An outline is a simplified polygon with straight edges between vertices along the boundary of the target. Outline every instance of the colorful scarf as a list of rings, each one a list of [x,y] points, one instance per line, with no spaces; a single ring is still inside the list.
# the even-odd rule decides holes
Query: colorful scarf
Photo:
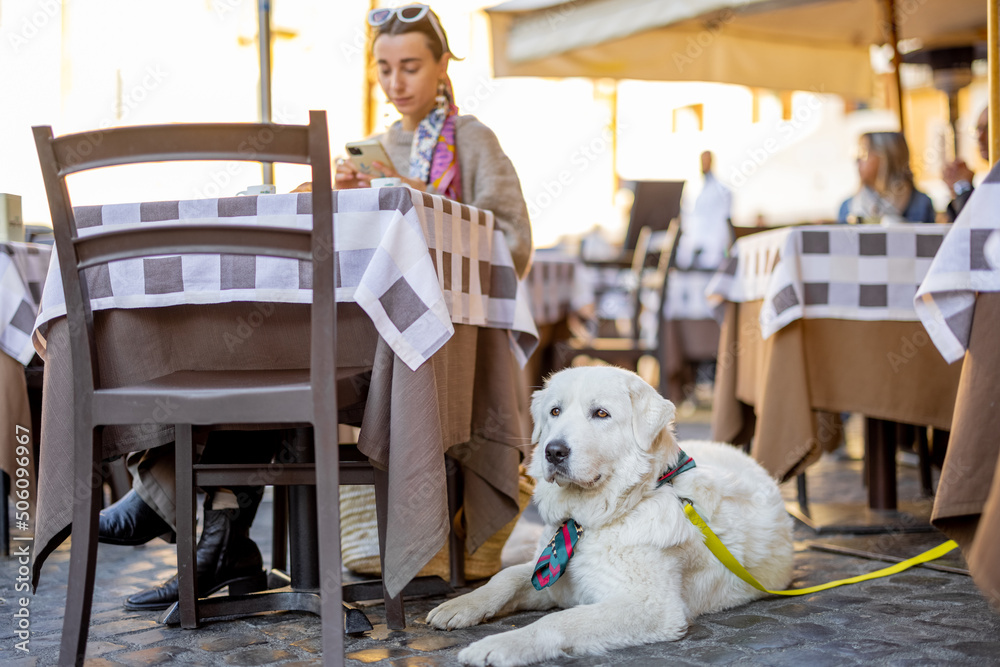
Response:
[[[434,188],[437,193],[455,201],[461,201],[461,182],[455,136],[455,120],[458,114],[450,79],[446,76],[445,81],[445,100],[431,111],[418,125],[411,148],[410,165],[410,176],[426,183]]]

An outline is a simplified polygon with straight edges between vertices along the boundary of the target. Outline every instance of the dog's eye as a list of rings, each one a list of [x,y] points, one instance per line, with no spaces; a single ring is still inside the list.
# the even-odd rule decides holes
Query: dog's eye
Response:
[[[550,415],[555,417],[559,415],[561,411],[559,407],[553,407],[550,411]]]
[[[593,416],[600,419],[605,419],[611,416],[606,410],[602,409],[598,409],[594,411]]]

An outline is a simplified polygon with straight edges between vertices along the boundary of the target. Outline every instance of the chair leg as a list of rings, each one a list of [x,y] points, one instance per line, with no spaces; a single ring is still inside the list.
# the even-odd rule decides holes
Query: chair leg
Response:
[[[85,657],[96,567],[98,514],[102,504],[104,478],[100,464],[100,454],[102,449],[100,430],[87,424],[78,424],[75,428],[76,451],[75,456],[73,525],[67,593],[59,656],[59,665],[82,665]],[[84,443],[88,443],[90,452],[86,451]]]
[[[0,556],[9,556],[10,540],[9,515],[9,509],[10,477],[6,472],[0,471],[0,477],[2,497],[2,514],[0,514]]]
[[[287,487],[281,486],[273,486],[273,495],[272,552],[271,569],[287,572],[287,548],[288,526],[288,510]]]
[[[387,627],[394,630],[401,630],[406,627],[404,606],[401,592],[394,598],[390,597],[384,583],[385,571],[385,562],[384,558],[386,541],[388,505],[388,473],[376,467],[374,471],[374,484],[376,503],[377,524],[379,540],[379,551],[381,570],[383,574],[383,593]]]
[[[182,628],[198,628],[197,595],[197,570],[195,529],[196,519],[193,457],[192,428],[190,424],[176,424],[175,431],[176,490],[177,538],[178,598]]]
[[[934,495],[932,479],[931,465],[928,432],[928,427],[918,427],[916,430],[916,444],[922,492],[924,495],[929,497]]]
[[[321,594],[321,611],[323,664],[341,667],[345,664],[344,648],[345,610],[343,603],[342,561],[340,536],[341,532],[339,505],[339,461],[336,414],[334,409],[332,422],[318,417],[314,425],[316,472],[316,492],[317,500]]]
[[[808,512],[808,501],[807,480],[806,473],[802,472],[796,476],[797,488],[797,501],[801,510],[806,513]]]
[[[455,460],[446,456],[446,465],[447,477],[446,481],[449,513],[449,550],[450,584],[454,589],[466,586],[465,571],[465,541],[456,528],[456,518],[462,505],[463,491],[461,465]]]

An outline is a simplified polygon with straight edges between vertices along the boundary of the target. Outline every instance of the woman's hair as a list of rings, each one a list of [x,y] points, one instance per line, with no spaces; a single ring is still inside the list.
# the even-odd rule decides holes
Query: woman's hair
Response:
[[[408,22],[399,20],[398,16],[392,15],[385,23],[373,28],[371,43],[372,47],[379,36],[386,35],[398,35],[416,32],[422,34],[426,37],[428,46],[434,57],[435,61],[439,61],[445,53],[451,53],[446,34],[440,20],[434,11],[428,8],[427,14],[418,21]]]
[[[879,159],[878,174],[876,178],[876,189],[881,193],[895,193],[901,190],[909,191],[914,185],[913,174],[910,167],[910,157],[908,147],[904,135],[898,132],[870,132],[862,135],[862,139],[867,142],[869,152],[878,155]]]

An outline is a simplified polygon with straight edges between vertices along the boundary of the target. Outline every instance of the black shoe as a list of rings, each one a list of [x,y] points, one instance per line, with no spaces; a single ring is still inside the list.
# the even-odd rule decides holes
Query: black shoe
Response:
[[[230,595],[240,595],[267,589],[267,579],[259,549],[249,537],[249,523],[243,517],[237,518],[240,510],[205,510],[204,525],[196,552],[197,568],[197,597],[205,597],[228,586]],[[143,591],[127,598],[123,606],[128,610],[156,610],[165,609],[179,600],[177,574],[159,586]]]
[[[169,524],[144,502],[134,490],[130,490],[127,494],[109,507],[100,512],[98,535],[100,543],[132,546],[144,544],[156,537],[166,534],[171,535],[173,531]]]

